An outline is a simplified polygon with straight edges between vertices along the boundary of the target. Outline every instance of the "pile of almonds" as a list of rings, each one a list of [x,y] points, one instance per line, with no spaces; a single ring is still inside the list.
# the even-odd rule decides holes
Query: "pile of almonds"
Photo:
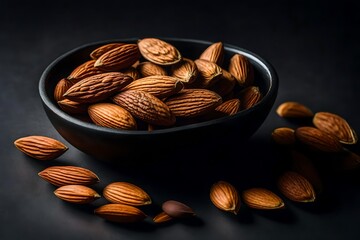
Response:
[[[87,59],[58,82],[54,91],[54,99],[62,110],[72,115],[81,117],[97,125],[110,128],[130,130],[148,130],[183,125],[212,119],[230,115],[249,108],[259,102],[262,96],[258,86],[254,85],[254,68],[246,56],[236,53],[231,57],[227,66],[224,65],[224,47],[221,41],[210,45],[195,59],[185,58],[176,47],[167,42],[157,38],[143,38],[134,43],[124,43],[120,42],[105,44],[93,50]]]

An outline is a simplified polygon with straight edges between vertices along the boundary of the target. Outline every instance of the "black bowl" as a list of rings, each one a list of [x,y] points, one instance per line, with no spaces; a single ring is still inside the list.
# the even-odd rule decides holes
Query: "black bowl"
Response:
[[[140,131],[118,130],[101,127],[74,117],[61,110],[56,103],[53,97],[54,88],[58,80],[66,76],[78,65],[89,59],[90,52],[101,45],[113,42],[127,42],[136,43],[137,39],[116,39],[87,44],[74,49],[55,59],[44,71],[39,82],[39,90],[42,102],[47,115],[54,127],[66,141],[85,153],[98,159],[122,162],[144,162],[168,152],[171,156],[184,154],[184,149],[200,156],[202,151],[208,152],[223,146],[235,145],[238,151],[241,142],[245,141],[257,131],[268,115],[276,99],[278,88],[278,79],[276,71],[271,64],[255,54],[245,49],[224,43],[225,53],[224,59],[226,63],[235,52],[245,55],[254,67],[255,83],[259,88],[263,96],[262,100],[250,109],[241,111],[234,115],[194,124],[151,131]],[[172,44],[187,58],[196,59],[212,42],[188,39],[164,38],[162,39]]]

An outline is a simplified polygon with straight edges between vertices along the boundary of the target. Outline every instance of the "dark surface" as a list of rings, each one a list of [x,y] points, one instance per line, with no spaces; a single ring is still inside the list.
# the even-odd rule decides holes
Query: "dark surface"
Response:
[[[285,211],[275,212],[255,211],[242,206],[238,216],[224,213],[215,208],[209,200],[209,190],[212,183],[221,179],[231,181],[239,190],[255,186],[265,186],[277,192],[274,183],[274,167],[280,156],[271,141],[270,134],[275,127],[296,125],[278,117],[275,113],[275,107],[259,130],[246,144],[242,144],[235,149],[222,148],[215,154],[208,155],[205,148],[196,159],[184,148],[184,155],[168,156],[166,164],[162,163],[141,167],[120,167],[95,160],[72,147],[59,159],[49,162],[41,162],[27,157],[13,147],[13,140],[28,135],[45,135],[64,141],[51,125],[43,109],[38,92],[38,80],[48,64],[65,52],[84,43],[116,38],[157,36],[201,39],[209,41],[221,41],[253,51],[271,62],[277,70],[280,80],[279,94],[274,106],[289,100],[299,101],[307,105],[314,111],[329,111],[342,115],[356,131],[360,132],[360,109],[358,105],[360,88],[360,63],[358,2],[354,1],[308,1],[299,3],[291,1],[246,1],[230,7],[225,1],[195,5],[181,1],[174,4],[165,3],[161,4],[134,2],[115,4],[111,1],[92,2],[88,1],[36,2],[0,1],[0,77],[1,85],[0,182],[0,239],[245,239],[359,239],[358,218],[360,211],[359,172],[345,174],[326,168],[323,174],[325,193],[317,205],[307,205],[295,204],[285,199],[287,207]],[[182,221],[158,227],[153,225],[150,217],[142,225],[120,225],[107,222],[93,215],[94,208],[106,202],[102,199],[89,206],[79,206],[65,203],[51,193],[56,189],[38,177],[37,173],[46,167],[54,165],[76,165],[91,169],[99,175],[101,182],[93,188],[101,193],[104,186],[113,181],[129,181],[143,187],[153,198],[154,206],[143,209],[151,217],[158,213],[162,202],[171,199],[181,201],[192,207],[198,216],[190,221]],[[359,145],[353,147],[354,151],[360,153]]]

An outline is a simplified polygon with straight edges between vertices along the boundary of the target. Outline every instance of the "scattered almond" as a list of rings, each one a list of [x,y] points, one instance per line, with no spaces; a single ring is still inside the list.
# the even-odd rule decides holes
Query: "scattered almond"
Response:
[[[313,117],[313,112],[306,106],[305,105],[298,102],[290,101],[288,101],[281,104],[277,107],[276,112],[280,117],[289,118],[302,118]]]
[[[211,186],[210,193],[210,199],[215,206],[220,209],[224,211],[231,212],[237,215],[238,212],[240,208],[240,198],[238,192],[235,187],[231,184],[225,181],[219,181],[215,183]]]
[[[273,192],[267,189],[263,188],[249,188],[251,189],[244,190],[242,193],[242,199],[245,204],[251,208],[259,209],[263,210],[276,209],[283,208],[285,205],[282,199],[277,195]]]
[[[54,193],[57,197],[67,202],[69,202],[79,204],[86,204],[92,202],[101,197],[96,191],[91,188],[81,185],[67,185],[60,187],[55,190]]]
[[[113,182],[105,187],[103,191],[103,195],[106,199],[112,203],[119,203],[134,206],[139,206],[148,205],[152,203],[151,199],[147,193],[144,190],[137,186],[133,184],[126,182]]]
[[[112,222],[123,223],[133,223],[143,221],[147,216],[144,212],[137,208],[132,206],[121,204],[112,203],[110,204],[105,204],[94,210],[94,213],[104,219]]]

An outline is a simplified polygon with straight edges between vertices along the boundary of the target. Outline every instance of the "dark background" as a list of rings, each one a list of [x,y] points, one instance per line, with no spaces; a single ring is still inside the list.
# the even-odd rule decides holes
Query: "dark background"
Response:
[[[239,190],[255,186],[265,186],[275,191],[273,168],[281,157],[271,140],[271,131],[277,127],[295,125],[277,116],[274,109],[284,101],[298,101],[307,105],[314,111],[331,111],[344,117],[356,131],[360,131],[360,112],[358,95],[360,91],[359,2],[352,1],[239,1],[235,4],[227,1],[211,2],[181,1],[176,2],[108,1],[50,1],[42,2],[0,1],[0,118],[0,239],[238,239],[358,239],[360,235],[358,224],[360,212],[359,172],[340,172],[331,168],[323,173],[325,189],[324,197],[315,205],[296,204],[284,198],[287,208],[279,212],[264,212],[252,210],[243,205],[237,217],[220,211],[213,206],[208,197],[210,185],[220,179],[231,181]],[[214,155],[205,154],[195,162],[189,155],[173,156],[177,161],[152,165],[133,167],[120,167],[97,161],[72,147],[60,158],[51,162],[40,162],[24,155],[14,147],[13,140],[28,135],[46,135],[60,140],[66,143],[50,124],[43,110],[38,92],[38,80],[49,63],[65,52],[80,45],[101,40],[127,38],[131,37],[172,37],[201,39],[213,42],[220,41],[247,49],[258,54],[273,64],[278,73],[280,81],[279,93],[273,109],[264,124],[248,142],[227,153],[225,149]],[[101,182],[93,188],[101,193],[104,186],[113,181],[129,181],[142,187],[153,197],[154,205],[144,209],[151,217],[159,212],[161,203],[169,199],[175,199],[186,203],[194,209],[198,217],[190,221],[179,222],[159,227],[153,225],[149,217],[144,224],[126,226],[107,222],[93,215],[93,209],[106,201],[102,199],[89,206],[75,206],[61,201],[52,194],[55,188],[38,177],[37,173],[51,165],[76,165],[91,169],[99,175]],[[352,147],[355,152],[360,153],[359,145]]]

